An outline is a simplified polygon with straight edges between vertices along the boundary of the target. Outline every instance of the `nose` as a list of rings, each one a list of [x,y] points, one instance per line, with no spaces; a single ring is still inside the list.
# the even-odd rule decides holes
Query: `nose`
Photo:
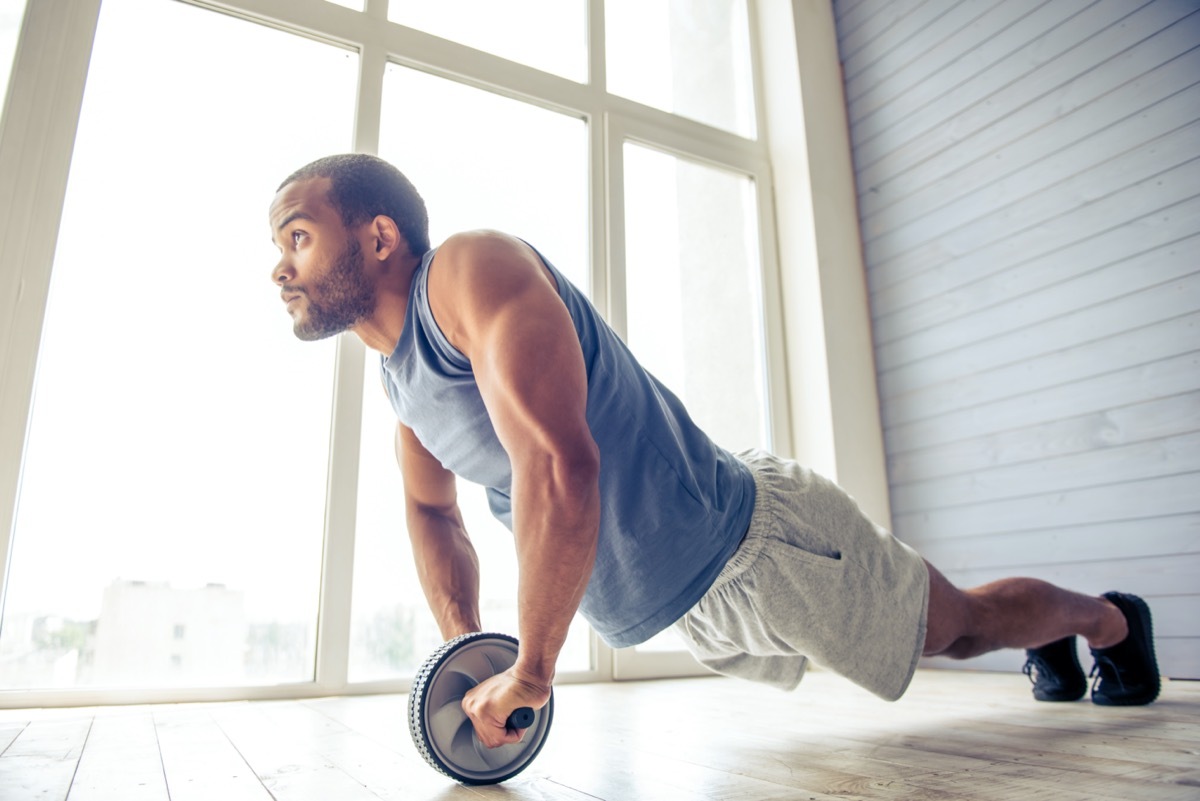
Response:
[[[295,277],[295,271],[288,262],[287,258],[283,257],[273,269],[271,274],[273,282],[281,286],[287,283]]]

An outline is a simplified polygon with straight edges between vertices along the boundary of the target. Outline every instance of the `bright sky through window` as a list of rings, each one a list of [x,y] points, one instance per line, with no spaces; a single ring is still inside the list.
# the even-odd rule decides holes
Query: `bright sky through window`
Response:
[[[297,342],[269,274],[279,255],[268,239],[267,208],[275,187],[291,170],[315,157],[350,148],[358,58],[350,52],[187,5],[149,0],[104,0],[96,36],[54,266],[25,459],[0,643],[0,653],[20,653],[31,636],[51,659],[64,627],[128,625],[156,637],[142,617],[105,620],[101,609],[131,586],[186,606],[189,591],[220,583],[228,592],[228,624],[243,629],[234,643],[246,673],[222,678],[235,684],[312,678],[333,364],[333,341],[315,345]],[[74,673],[61,666],[29,666],[7,659],[0,683],[14,685],[124,683],[123,676],[91,674],[84,658]],[[322,110],[297,126],[299,94],[279,88],[280,70],[304,88],[303,103]],[[184,682],[164,653],[163,670],[141,684]],[[239,655],[255,638],[273,642],[258,658]],[[191,620],[164,622],[164,637]],[[147,603],[132,601],[129,608],[148,614]],[[189,637],[203,637],[202,629],[188,624]],[[107,662],[97,652],[92,670]]]

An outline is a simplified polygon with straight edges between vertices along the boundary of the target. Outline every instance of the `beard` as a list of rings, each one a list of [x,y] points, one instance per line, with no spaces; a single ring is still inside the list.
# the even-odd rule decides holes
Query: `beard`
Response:
[[[351,236],[342,251],[327,269],[306,288],[298,290],[308,299],[307,314],[298,318],[294,324],[294,335],[302,341],[316,341],[344,332],[374,312],[376,303],[376,293],[364,274],[361,245]]]

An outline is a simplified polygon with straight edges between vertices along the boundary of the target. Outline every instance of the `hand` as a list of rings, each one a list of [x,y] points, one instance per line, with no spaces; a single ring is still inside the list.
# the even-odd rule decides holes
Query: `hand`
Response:
[[[495,675],[468,691],[462,700],[462,708],[472,722],[478,739],[488,748],[520,742],[525,731],[506,728],[507,718],[515,709],[525,706],[539,709],[549,702],[551,686],[539,684],[518,675],[513,667],[507,671]]]

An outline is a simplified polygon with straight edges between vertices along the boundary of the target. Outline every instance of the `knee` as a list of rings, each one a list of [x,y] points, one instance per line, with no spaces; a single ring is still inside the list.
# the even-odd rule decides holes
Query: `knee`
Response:
[[[930,584],[930,594],[926,625],[926,637],[923,652],[925,656],[942,655],[960,658],[974,649],[975,621],[977,614],[975,599],[952,585],[933,566],[929,564]]]
[[[944,622],[938,626],[930,625],[927,631],[923,652],[923,656],[944,656],[957,659],[966,659],[981,652],[979,638],[971,629],[965,619],[959,618],[952,627]]]
[[[987,651],[978,638],[970,636],[960,636],[939,650],[930,651],[928,643],[923,656],[943,656],[960,660],[971,658]]]

